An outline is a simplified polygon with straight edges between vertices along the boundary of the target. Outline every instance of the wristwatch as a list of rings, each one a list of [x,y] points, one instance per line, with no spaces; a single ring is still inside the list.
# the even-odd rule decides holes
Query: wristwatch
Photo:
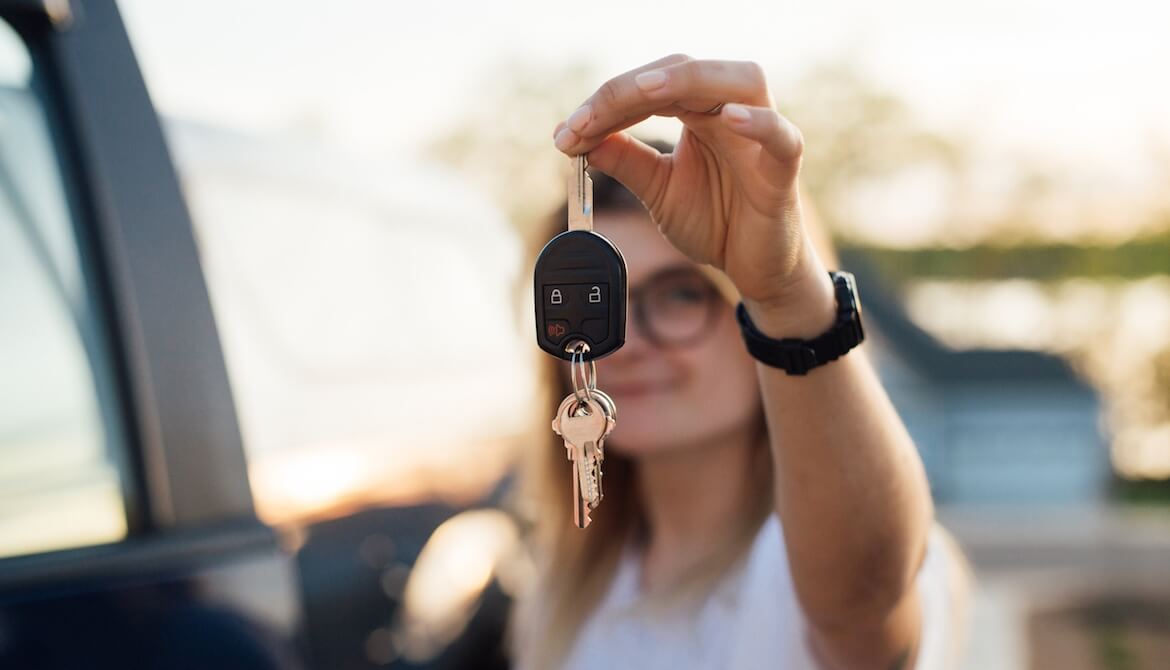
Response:
[[[861,321],[861,306],[857,294],[855,278],[851,273],[832,270],[829,274],[833,282],[837,306],[835,321],[828,331],[810,340],[794,338],[774,339],[761,332],[752,322],[742,301],[737,305],[736,314],[747,349],[754,358],[772,367],[781,369],[791,375],[806,375],[809,370],[835,360],[860,344],[865,339]]]

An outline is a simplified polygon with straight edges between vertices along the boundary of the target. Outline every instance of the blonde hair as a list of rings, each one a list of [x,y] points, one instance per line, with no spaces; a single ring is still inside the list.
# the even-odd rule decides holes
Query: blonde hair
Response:
[[[607,591],[626,544],[645,531],[645,518],[639,502],[634,461],[610,450],[604,462],[605,502],[592,513],[592,525],[583,531],[572,524],[572,502],[568,486],[571,468],[565,457],[563,442],[549,430],[547,443],[536,439],[532,451],[524,456],[520,472],[520,511],[530,511],[530,544],[538,574],[528,593],[522,594],[511,618],[510,641],[514,657],[522,661],[526,669],[546,670],[560,666],[571,649],[580,629]],[[671,604],[703,598],[731,567],[742,560],[763,521],[773,512],[773,468],[762,404],[757,415],[756,447],[753,455],[750,503],[728,541],[678,579],[666,598]],[[594,208],[604,212],[645,211],[635,197],[615,181],[601,174],[594,175]],[[544,367],[543,383],[548,411],[539,416],[551,418],[560,402],[569,392],[559,368],[563,364],[550,357]],[[710,266],[698,266],[731,306],[741,298],[731,281],[720,271]],[[550,219],[544,236],[533,240],[532,261],[539,247],[564,229],[565,211]],[[817,231],[813,238],[824,258],[833,258],[826,239]]]

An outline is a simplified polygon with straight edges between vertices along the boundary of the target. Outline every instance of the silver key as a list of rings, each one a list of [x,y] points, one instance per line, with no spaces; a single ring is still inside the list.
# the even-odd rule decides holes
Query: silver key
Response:
[[[593,186],[592,181],[587,172],[588,163],[584,154],[572,158],[573,166],[569,177],[568,192],[568,230],[578,230],[593,231]]]
[[[602,407],[609,421],[609,425],[604,436],[597,442],[598,470],[600,474],[600,461],[604,459],[604,440],[616,425],[616,405],[608,394],[596,388],[592,388],[587,391]],[[587,407],[577,402],[575,394],[571,394],[562,401],[558,411],[558,416],[572,408],[575,414],[582,415],[588,412]],[[573,460],[572,447],[566,442],[567,458]],[[553,419],[554,430],[557,430],[557,420]]]
[[[592,505],[592,509],[597,509],[597,505],[605,498],[605,491],[601,485],[601,462],[605,461],[605,439],[612,432],[618,421],[618,408],[608,394],[598,388],[590,388],[589,392],[605,411],[605,415],[610,419],[610,425],[597,443],[596,457],[586,453],[593,470],[593,477],[597,482],[597,502]],[[584,413],[584,406],[578,406],[577,413]],[[576,395],[571,397],[576,401]]]
[[[604,441],[616,425],[616,405],[610,396],[599,389],[591,388],[588,393],[601,404],[607,416],[611,420],[605,435],[596,444],[596,458],[590,459],[594,470],[598,496],[597,504],[604,499],[602,472],[601,466],[604,459]],[[596,503],[591,507],[596,508]]]
[[[612,428],[613,423],[601,405],[595,399],[584,403],[578,403],[573,393],[563,401],[553,422],[553,429],[565,438],[566,455],[573,465],[574,517],[576,524],[583,528],[589,523],[588,512],[599,504],[601,494],[598,477],[600,472],[600,455],[597,445]]]
[[[584,403],[577,403],[575,395],[571,395],[563,401],[553,422],[553,429],[564,438],[569,457],[573,462],[574,521],[579,528],[586,528],[591,521],[588,513],[600,503],[600,443],[616,424],[597,400],[590,396]],[[586,413],[581,413],[580,404]]]
[[[588,391],[602,406],[605,411],[607,417],[611,419],[612,423],[606,433],[606,438],[616,425],[616,405],[610,396],[599,389],[593,388]],[[603,446],[605,437],[597,443],[599,477],[598,475],[599,491],[600,493],[600,463],[604,458],[604,450]]]

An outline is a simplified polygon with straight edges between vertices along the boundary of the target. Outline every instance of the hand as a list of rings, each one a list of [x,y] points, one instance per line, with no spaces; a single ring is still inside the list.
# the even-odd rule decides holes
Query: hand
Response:
[[[761,67],[751,62],[697,60],[675,54],[608,80],[555,130],[556,147],[570,156],[587,153],[591,165],[617,179],[639,197],[666,238],[695,262],[710,264],[724,271],[739,290],[749,308],[773,313],[772,308],[818,303],[833,295],[828,279],[803,229],[797,183],[803,147],[801,132],[775,110]],[[653,115],[678,117],[685,126],[674,153],[665,156],[623,130]],[[722,104],[719,113],[708,112]]]

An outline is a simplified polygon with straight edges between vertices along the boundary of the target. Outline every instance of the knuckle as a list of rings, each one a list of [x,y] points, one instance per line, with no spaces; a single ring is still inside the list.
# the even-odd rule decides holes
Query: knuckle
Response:
[[[697,60],[689,60],[679,66],[678,69],[689,81],[694,81],[701,76],[705,66],[704,62]]]
[[[602,84],[598,92],[598,98],[607,105],[613,106],[618,103],[620,96],[619,86],[611,79]]]
[[[694,60],[691,56],[683,53],[675,53],[668,56],[664,60],[671,64],[676,64],[690,62]]]
[[[802,157],[805,149],[805,140],[802,131],[796,125],[789,122],[786,124],[789,130],[791,137],[791,154],[793,158],[798,158]],[[783,120],[779,119],[777,120],[783,124]]]
[[[754,61],[745,61],[742,65],[745,76],[752,85],[761,88],[766,87],[766,74],[763,67],[758,63]]]
[[[797,132],[794,144],[794,158],[799,159],[803,158],[805,147],[805,143],[802,133]]]

